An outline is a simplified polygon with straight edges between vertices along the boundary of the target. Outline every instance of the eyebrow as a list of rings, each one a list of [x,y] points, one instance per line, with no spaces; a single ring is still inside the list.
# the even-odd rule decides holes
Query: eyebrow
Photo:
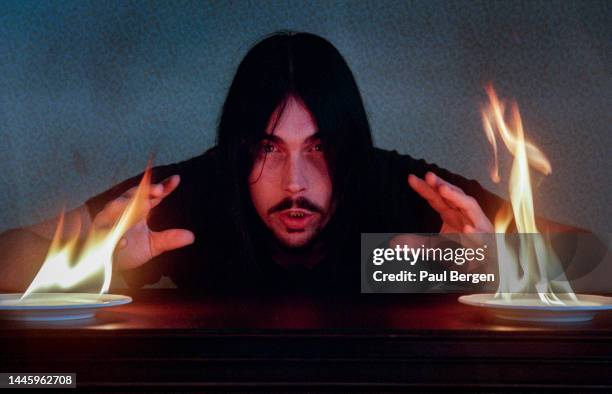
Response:
[[[273,134],[266,134],[260,139],[263,141],[269,141],[277,143],[283,143],[284,141],[279,137]]]
[[[312,134],[312,135],[307,138],[306,137],[305,143],[310,143],[320,139],[321,137],[321,133],[320,131],[316,131],[316,132]]]
[[[283,144],[285,143],[284,140],[276,135],[272,134],[267,134],[262,137],[262,141],[268,141],[276,143]],[[304,143],[310,143],[312,142],[320,139],[322,134],[319,130],[305,139]]]

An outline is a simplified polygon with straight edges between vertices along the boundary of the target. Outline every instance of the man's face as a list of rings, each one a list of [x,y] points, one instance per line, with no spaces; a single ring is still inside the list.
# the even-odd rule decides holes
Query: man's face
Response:
[[[266,137],[261,141],[249,180],[251,197],[256,210],[262,220],[275,236],[280,243],[288,247],[305,247],[321,230],[329,221],[332,191],[332,185],[317,127],[310,113],[301,101],[290,97],[283,111],[277,119],[277,113],[273,114],[266,130]]]

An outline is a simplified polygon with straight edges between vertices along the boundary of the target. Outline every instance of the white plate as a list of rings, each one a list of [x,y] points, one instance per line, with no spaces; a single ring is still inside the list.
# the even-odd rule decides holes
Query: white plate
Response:
[[[599,312],[612,309],[612,297],[577,294],[578,302],[564,299],[565,305],[548,305],[541,302],[537,294],[514,295],[511,303],[499,298],[495,298],[495,294],[474,294],[472,295],[465,295],[458,298],[459,302],[473,306],[485,308],[493,312],[499,318],[508,320],[541,323],[572,323],[590,321]]]
[[[133,298],[123,295],[78,293],[34,293],[29,295],[26,299],[20,300],[22,294],[0,294],[0,319],[20,320],[29,321],[55,321],[90,318],[94,316],[97,310],[101,308],[109,307],[126,304],[131,302]]]

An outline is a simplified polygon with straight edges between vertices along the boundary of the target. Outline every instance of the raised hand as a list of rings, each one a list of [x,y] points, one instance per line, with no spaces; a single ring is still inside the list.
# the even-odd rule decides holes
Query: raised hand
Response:
[[[408,177],[408,183],[420,196],[427,200],[430,206],[440,214],[443,223],[439,233],[465,233],[469,234],[478,233],[494,233],[493,225],[484,213],[476,200],[472,197],[464,193],[460,188],[447,182],[431,172],[427,172],[424,181],[411,173]]]
[[[157,184],[152,184],[149,191],[149,195],[141,212],[138,212],[138,219],[123,236],[118,245],[115,252],[115,265],[121,270],[132,269],[144,264],[164,252],[186,246],[194,242],[194,235],[191,231],[183,229],[169,229],[157,232],[151,230],[147,223],[147,214],[179,186],[180,180],[179,175],[174,175]],[[121,215],[136,192],[137,186],[130,189],[116,199],[109,202],[101,212],[94,218],[93,226],[102,228],[113,225]]]

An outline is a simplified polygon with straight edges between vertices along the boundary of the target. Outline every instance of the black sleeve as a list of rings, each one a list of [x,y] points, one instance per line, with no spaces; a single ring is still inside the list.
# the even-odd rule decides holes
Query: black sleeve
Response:
[[[421,178],[429,171],[460,188],[467,194],[475,198],[486,215],[492,223],[497,212],[507,202],[499,196],[484,189],[477,181],[468,179],[422,160],[415,159],[408,155],[402,155],[394,151],[386,151],[377,149],[374,157],[375,163],[374,167],[379,173],[376,184],[380,196],[377,200],[378,210],[382,214],[379,220],[385,226],[387,230],[376,232],[391,232],[436,233],[440,230],[442,223],[440,216],[429,204],[408,185],[407,179],[409,174],[413,174]]]
[[[207,157],[211,155],[211,150],[203,155],[180,163],[156,167],[152,168],[152,183],[160,182],[168,177],[177,174],[182,178],[178,187],[150,212],[147,221],[150,228],[154,231],[159,231],[174,228],[182,228],[192,230],[195,234],[193,215],[193,204],[198,201],[198,186],[196,178],[206,179],[206,173],[213,170],[206,167]],[[123,276],[126,282],[130,287],[139,288],[146,284],[156,283],[162,275],[173,276],[177,258],[185,251],[171,251],[158,256],[147,263],[135,269],[123,272]],[[104,207],[107,203],[118,197],[132,187],[137,186],[141,179],[143,174],[141,173],[86,201],[86,205],[91,217],[94,218]]]

